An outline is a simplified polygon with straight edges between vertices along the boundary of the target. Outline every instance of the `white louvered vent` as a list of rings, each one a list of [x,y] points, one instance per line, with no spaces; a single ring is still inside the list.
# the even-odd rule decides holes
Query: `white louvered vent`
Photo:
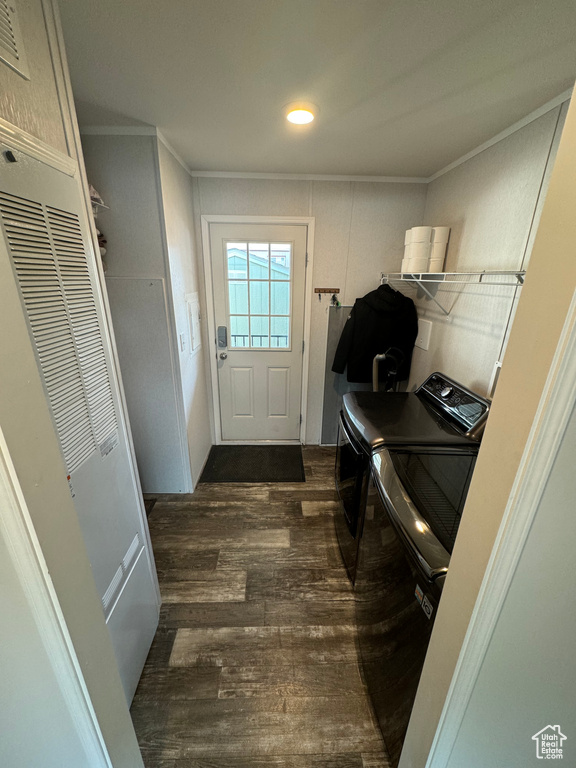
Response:
[[[48,207],[48,218],[70,320],[85,385],[89,411],[96,442],[100,445],[116,431],[117,427],[115,410],[102,339],[78,217],[74,214]]]
[[[107,611],[119,589],[124,573],[122,566],[119,566],[111,582],[102,598],[102,604],[105,612]]]
[[[101,335],[78,218],[74,215],[51,208],[46,209],[39,203],[0,192],[0,213],[7,241],[22,294],[52,411],[68,472],[72,473],[96,450],[99,444],[116,434],[117,422]]]
[[[17,17],[15,4],[17,0],[0,0],[0,60],[7,64],[28,80],[29,74]]]
[[[123,569],[127,572],[130,568],[140,548],[140,542],[139,535],[137,532],[122,561],[122,565]]]
[[[108,609],[112,606],[115,599],[121,590],[121,586],[125,581],[133,564],[134,564],[143,548],[140,543],[139,533],[136,534],[123,558],[121,563],[114,575],[102,599],[102,603],[107,620],[109,616]]]

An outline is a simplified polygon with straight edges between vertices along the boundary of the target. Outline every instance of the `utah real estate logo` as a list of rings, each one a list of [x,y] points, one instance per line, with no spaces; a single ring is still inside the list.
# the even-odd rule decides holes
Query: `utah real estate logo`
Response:
[[[532,738],[536,743],[536,755],[538,759],[550,759],[554,760],[563,759],[563,751],[562,744],[567,738],[561,731],[559,725],[548,725],[535,734]]]

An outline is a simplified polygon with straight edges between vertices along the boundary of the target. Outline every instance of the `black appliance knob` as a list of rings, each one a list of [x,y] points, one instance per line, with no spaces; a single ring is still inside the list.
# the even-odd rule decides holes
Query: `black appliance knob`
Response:
[[[449,397],[453,392],[454,391],[452,387],[448,386],[445,386],[440,393],[440,396],[445,399]]]

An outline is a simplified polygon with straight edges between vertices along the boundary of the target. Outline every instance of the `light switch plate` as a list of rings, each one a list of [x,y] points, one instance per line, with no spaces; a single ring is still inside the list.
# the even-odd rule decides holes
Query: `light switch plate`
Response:
[[[432,323],[431,321],[419,319],[418,322],[418,335],[415,344],[418,347],[424,350],[428,350],[429,348],[432,327]]]
[[[189,349],[190,355],[194,355],[199,350],[201,345],[200,316],[200,311],[199,296],[197,292],[186,294],[186,297],[189,326],[189,336],[190,340]]]

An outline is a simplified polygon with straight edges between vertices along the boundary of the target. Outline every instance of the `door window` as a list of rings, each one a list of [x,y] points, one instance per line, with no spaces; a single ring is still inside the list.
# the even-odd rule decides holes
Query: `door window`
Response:
[[[289,349],[291,344],[290,333],[292,243],[250,242],[226,242],[228,315],[230,332],[230,347],[247,349],[272,348]]]

